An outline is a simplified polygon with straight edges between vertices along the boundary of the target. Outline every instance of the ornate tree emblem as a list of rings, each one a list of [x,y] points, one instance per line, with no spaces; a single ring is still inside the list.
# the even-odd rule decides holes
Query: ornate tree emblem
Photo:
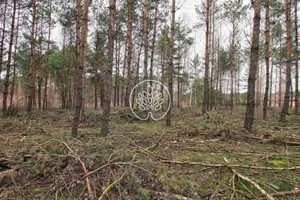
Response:
[[[134,86],[130,94],[129,104],[132,112],[138,119],[142,120],[146,120],[151,117],[153,120],[160,120],[166,115],[169,110],[171,105],[170,102],[171,97],[167,87],[158,81],[154,80],[144,80]],[[137,94],[136,99],[133,94]],[[139,112],[136,111],[139,110]]]
[[[148,87],[147,91],[144,91],[140,93],[138,93],[138,97],[136,100],[136,102],[141,110],[151,110],[158,111],[163,107],[161,106],[164,102],[164,100],[162,97],[162,93],[157,92],[159,91],[155,91],[154,92],[153,87],[149,86]]]

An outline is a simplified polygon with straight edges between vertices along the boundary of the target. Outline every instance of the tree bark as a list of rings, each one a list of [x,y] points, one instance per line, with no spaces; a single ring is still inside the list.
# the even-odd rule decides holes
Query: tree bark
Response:
[[[299,82],[299,74],[298,57],[299,52],[298,49],[298,27],[297,10],[297,0],[294,0],[294,13],[295,17],[294,21],[295,25],[294,24],[295,30],[295,114],[298,115],[299,113],[299,99],[298,101],[299,91],[298,92],[299,88],[298,89]]]
[[[255,98],[255,87],[256,73],[258,66],[259,41],[260,27],[260,22],[261,14],[260,16],[261,6],[261,0],[255,0],[253,24],[253,31],[251,49],[250,70],[249,69],[248,85],[247,102],[245,118],[244,123],[244,128],[250,132],[252,132],[252,127],[254,118]]]
[[[100,76],[100,105],[103,109],[104,101],[104,90],[105,74],[104,76],[105,72],[105,55],[104,50],[105,49],[101,50],[101,58],[100,73],[101,73]]]
[[[282,60],[281,45],[281,33],[280,35],[280,39],[279,44],[280,42],[279,46],[280,44],[279,49],[280,47],[279,55],[280,53],[279,64],[279,107],[281,107],[282,101],[281,95],[282,87]]]
[[[95,97],[94,105],[94,109],[97,109],[98,105],[98,71],[99,55],[99,34],[97,34],[96,44],[95,57],[94,75],[94,99]]]
[[[81,42],[80,46],[81,47],[77,46],[77,49],[82,49],[76,52],[76,53],[79,58],[80,59],[78,68],[77,87],[76,100],[75,113],[73,121],[72,132],[72,136],[75,137],[77,136],[79,122],[82,105],[83,101],[82,96],[83,86],[83,72],[86,67],[87,44],[88,21],[88,12],[89,0],[84,0],[83,11],[82,25],[81,36]],[[80,13],[81,4],[81,0],[77,0],[77,12],[78,18],[80,17],[79,13]]]
[[[50,9],[49,18],[49,25],[48,29],[49,28],[48,32],[47,51],[46,60],[45,73],[45,77],[44,94],[43,105],[43,109],[44,111],[47,106],[47,90],[48,84],[49,68],[49,63],[50,47],[51,30],[51,16],[52,12],[51,1],[49,4],[50,8],[48,9]]]
[[[206,36],[205,53],[205,66],[204,83],[204,93],[203,100],[202,113],[203,115],[206,113],[207,109],[208,102],[209,86],[208,80],[209,76],[209,25],[210,7],[210,1],[208,0],[206,2]]]
[[[7,0],[5,0],[4,4],[5,4],[4,8],[4,12],[3,27],[1,42],[0,57],[0,78],[1,76],[2,69],[3,59],[4,43],[5,34],[6,30],[6,18],[7,4],[8,6]]]
[[[269,86],[269,52],[270,34],[270,30],[269,13],[269,0],[265,0],[265,37],[265,53],[266,71],[266,82],[264,98],[263,109],[263,118],[266,119],[267,117],[268,96]],[[271,101],[271,98],[270,99]]]
[[[159,4],[158,0],[155,0],[155,9],[153,31],[153,36],[152,43],[151,52],[150,69],[150,80],[153,80],[153,69],[154,53],[155,47],[156,35],[157,21],[158,5]],[[151,87],[152,86],[152,82],[150,82]]]
[[[280,116],[280,121],[284,123],[286,122],[286,116],[288,113],[289,104],[290,96],[291,78],[291,61],[292,47],[291,40],[292,40],[290,31],[291,27],[291,1],[289,0],[285,0],[285,10],[286,26],[287,46],[286,65],[286,83],[284,101],[283,107]]]
[[[43,62],[43,50],[42,46],[43,34],[43,20],[42,18],[41,25],[41,29],[40,40],[39,47],[40,45],[39,54],[39,60],[38,77],[38,108],[41,109],[42,107],[42,102],[41,104],[42,98],[42,93],[41,95],[42,89],[43,72],[42,66]]]
[[[3,95],[3,113],[5,116],[7,109],[7,101],[9,85],[10,69],[11,65],[12,53],[12,49],[14,37],[14,32],[15,26],[14,28],[15,21],[16,9],[17,5],[17,0],[14,0],[13,13],[12,17],[11,32],[9,46],[8,55],[8,59],[6,75],[5,79]]]
[[[30,41],[31,45],[30,66],[28,77],[29,77],[29,91],[28,100],[27,111],[29,114],[32,110],[33,105],[34,107],[35,90],[35,46],[36,48],[35,39],[35,30],[36,12],[36,0],[33,0],[33,7],[32,24],[31,37]]]
[[[171,28],[170,45],[170,61],[169,68],[168,85],[170,87],[168,87],[171,98],[170,100],[169,98],[169,104],[171,104],[170,108],[167,114],[166,124],[167,126],[171,126],[171,121],[173,102],[173,70],[174,66],[173,62],[174,50],[174,41],[175,23],[175,0],[172,0],[172,11]]]
[[[13,75],[12,79],[13,77],[12,84],[10,94],[10,107],[14,106],[13,105],[13,99],[15,86],[16,72],[16,58],[17,54],[18,40],[19,27],[20,23],[19,25],[20,13],[20,5],[19,3],[18,10],[17,24],[16,33],[15,43],[14,56],[14,62],[13,66],[14,64],[13,71]]]
[[[127,39],[128,49],[127,66],[127,82],[125,98],[125,107],[129,107],[129,98],[131,90],[131,66],[132,48],[132,11],[131,0],[128,0],[128,16]]]
[[[108,135],[108,129],[110,110],[111,95],[112,79],[112,70],[113,64],[114,44],[115,24],[115,22],[116,0],[110,0],[109,12],[110,18],[110,22],[108,34],[108,63],[106,72],[105,87],[104,94],[103,115],[101,130],[101,136],[105,137],[106,136]]]

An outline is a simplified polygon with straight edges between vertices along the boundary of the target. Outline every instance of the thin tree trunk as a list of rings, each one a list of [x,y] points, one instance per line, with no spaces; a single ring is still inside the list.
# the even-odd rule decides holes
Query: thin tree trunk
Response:
[[[43,34],[43,19],[41,22],[41,29],[40,40],[39,47],[40,45],[39,56],[39,61],[38,78],[38,108],[41,109],[42,107],[42,102],[41,104],[42,98],[42,93],[41,95],[42,89],[43,72],[42,68],[43,60],[43,50],[42,46]]]
[[[36,16],[36,0],[33,0],[33,4],[32,29],[30,42],[31,44],[31,48],[30,63],[30,67],[28,76],[29,78],[29,91],[28,100],[27,111],[29,114],[32,110],[32,107],[34,107],[35,97],[35,70],[36,72],[35,65],[35,51],[36,45],[35,34]]]
[[[250,69],[249,72],[248,83],[247,104],[245,117],[244,124],[244,128],[250,132],[252,132],[252,127],[254,118],[255,98],[255,85],[256,73],[258,66],[259,41],[260,27],[260,22],[261,0],[255,0],[254,12],[253,25],[253,31],[251,49]]]
[[[101,58],[100,73],[101,73],[100,78],[100,102],[101,100],[100,104],[103,109],[104,103],[104,90],[105,74],[104,76],[105,70],[105,55],[104,48],[101,52]]]
[[[126,65],[127,59],[127,55],[128,47],[127,49],[127,44],[126,42],[125,47],[124,59],[123,64],[122,78],[121,87],[121,106],[125,105],[124,104],[124,99],[125,101],[124,96],[125,80]]]
[[[175,22],[175,0],[172,0],[172,11],[171,28],[170,45],[170,61],[169,68],[168,87],[171,98],[170,100],[169,98],[169,104],[171,104],[171,106],[167,114],[166,124],[167,126],[171,126],[171,121],[173,102],[173,65],[174,47],[174,40]]]
[[[88,12],[89,0],[84,0],[83,11],[82,25],[81,36],[81,42],[80,46],[76,46],[78,50],[80,48],[79,52],[75,52],[80,60],[79,59],[78,74],[77,80],[78,79],[77,85],[76,102],[75,113],[73,121],[72,132],[72,136],[75,137],[77,136],[80,114],[82,107],[83,100],[82,96],[83,86],[83,75],[84,70],[86,67],[87,44],[88,21]],[[80,0],[78,0],[77,3],[77,17],[78,19],[80,17],[79,12],[80,8],[81,8],[80,4],[81,4]]]
[[[291,85],[291,61],[292,47],[291,40],[292,40],[290,31],[291,27],[290,28],[291,24],[291,1],[289,0],[285,0],[285,8],[286,26],[287,46],[286,65],[286,90],[284,98],[284,102],[282,110],[280,116],[280,121],[284,123],[285,123],[286,119],[286,115],[288,114],[289,102],[290,96],[290,92],[289,92]]]
[[[12,55],[12,49],[14,36],[14,32],[15,26],[14,28],[15,21],[17,2],[17,0],[14,0],[13,13],[12,19],[11,32],[9,46],[8,55],[8,59],[6,75],[5,80],[4,86],[3,99],[3,114],[5,114],[7,110],[7,100],[9,88],[9,83],[10,71]]]
[[[5,34],[6,30],[6,18],[7,4],[8,6],[7,0],[5,0],[4,5],[5,3],[4,12],[3,27],[1,42],[0,57],[0,78],[1,76],[2,69],[3,59],[4,43]]]
[[[280,45],[279,49],[280,47],[279,55],[280,53],[279,66],[279,107],[281,107],[282,100],[281,96],[282,86],[282,60],[281,45],[281,33],[280,36]]]
[[[298,47],[298,27],[297,10],[297,0],[294,0],[294,13],[295,17],[294,21],[295,25],[294,24],[295,30],[295,114],[298,115],[299,113],[299,102],[298,98],[299,94],[299,87],[298,89],[299,81],[299,77],[298,54],[299,54]]]
[[[45,74],[45,79],[44,94],[43,105],[43,109],[44,111],[47,106],[47,90],[48,84],[49,68],[49,63],[50,47],[51,30],[51,17],[52,11],[51,2],[49,3],[50,5],[49,22],[48,38],[47,53],[46,59]]]
[[[125,107],[129,107],[129,98],[131,90],[131,66],[132,48],[132,16],[131,0],[128,0],[128,17],[127,38],[128,50],[127,67],[127,82],[125,98]]]
[[[62,57],[62,61],[61,76],[61,90],[62,108],[65,108],[65,27],[63,30],[63,47],[62,51],[63,51]]]
[[[161,83],[164,84],[165,68],[165,63],[166,53],[166,49],[167,33],[167,25],[165,21],[164,30],[164,41],[163,45],[162,60],[162,69],[161,74],[162,72],[161,77]],[[161,90],[162,98],[164,98],[163,93],[163,87],[161,84]],[[162,103],[162,111],[164,111],[164,107]]]
[[[150,69],[150,80],[153,80],[153,69],[154,53],[155,45],[156,35],[157,21],[158,5],[159,4],[158,0],[155,0],[155,9],[153,31],[153,36],[152,43],[151,52]],[[150,82],[151,87],[152,86],[152,82]]]
[[[115,80],[114,95],[114,100],[113,105],[116,106],[118,100],[117,97],[117,89],[119,85],[119,72],[118,57],[118,37],[116,37],[115,42],[116,40],[115,44],[116,48],[115,46]]]
[[[95,97],[94,105],[94,109],[97,109],[98,105],[98,71],[99,55],[99,34],[97,34],[96,44],[95,57],[94,75],[95,76],[94,85],[94,99]]]
[[[139,49],[137,64],[135,79],[135,80],[134,84],[136,85],[139,81],[139,75],[140,61],[141,53],[143,45],[143,40],[141,40],[141,43]],[[132,101],[132,108],[134,105],[135,95],[136,91],[134,91]]]
[[[181,62],[180,64],[181,60],[180,47],[180,43],[179,45],[178,54],[178,67],[177,71],[178,69],[177,74],[177,107],[180,108],[180,66]]]
[[[106,136],[108,135],[108,128],[110,109],[111,96],[112,78],[112,74],[113,60],[114,48],[113,50],[114,45],[115,23],[115,22],[116,0],[110,0],[110,8],[109,6],[110,12],[110,22],[108,34],[108,64],[106,72],[105,86],[104,97],[103,112],[103,116],[101,130],[101,136],[105,137]]]
[[[13,73],[12,84],[10,94],[10,107],[14,106],[13,105],[13,99],[15,86],[16,72],[16,58],[17,54],[18,40],[19,27],[20,23],[19,25],[20,13],[20,5],[19,3],[18,10],[17,24],[16,33],[15,43],[14,56]]]
[[[204,93],[203,100],[202,113],[203,115],[206,113],[207,109],[208,101],[209,85],[208,81],[209,73],[209,25],[210,7],[210,1],[208,0],[206,2],[206,37],[205,54],[205,67],[204,84]]]
[[[269,86],[269,52],[270,34],[270,30],[269,13],[269,0],[265,0],[265,10],[266,8],[265,15],[265,52],[266,72],[266,82],[264,98],[263,109],[263,118],[266,119],[267,117],[268,96]],[[270,100],[271,102],[271,97]]]

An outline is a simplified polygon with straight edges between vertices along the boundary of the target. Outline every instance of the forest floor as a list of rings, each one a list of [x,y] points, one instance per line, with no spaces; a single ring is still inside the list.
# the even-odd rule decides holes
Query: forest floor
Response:
[[[101,115],[101,110],[87,110],[85,120],[80,125],[79,133],[77,138],[71,138],[71,130],[73,111],[57,109],[44,112],[34,111],[29,117],[25,112],[21,112],[14,117],[0,118],[0,199],[87,199],[89,193],[96,199],[168,199],[172,200],[183,199],[299,199],[300,195],[300,116],[289,115],[285,126],[278,121],[279,115],[279,109],[272,108],[268,110],[268,120],[262,120],[261,108],[256,111],[254,129],[251,135],[243,127],[245,107],[239,107],[231,111],[225,108],[210,112],[202,117],[200,110],[194,109],[188,109],[174,110],[173,127],[166,127],[164,120],[159,121],[143,122],[133,118],[128,108],[112,108],[109,137],[104,138],[100,137]]]

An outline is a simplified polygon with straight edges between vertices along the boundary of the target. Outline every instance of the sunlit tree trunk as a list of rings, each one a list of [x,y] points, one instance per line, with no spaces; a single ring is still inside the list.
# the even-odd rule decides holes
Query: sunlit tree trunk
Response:
[[[260,22],[261,0],[255,0],[254,10],[253,27],[252,41],[251,48],[250,68],[249,72],[248,83],[247,102],[245,118],[244,123],[244,128],[250,132],[252,132],[252,127],[254,118],[255,100],[255,85],[256,73],[258,66],[259,41],[260,27]]]

